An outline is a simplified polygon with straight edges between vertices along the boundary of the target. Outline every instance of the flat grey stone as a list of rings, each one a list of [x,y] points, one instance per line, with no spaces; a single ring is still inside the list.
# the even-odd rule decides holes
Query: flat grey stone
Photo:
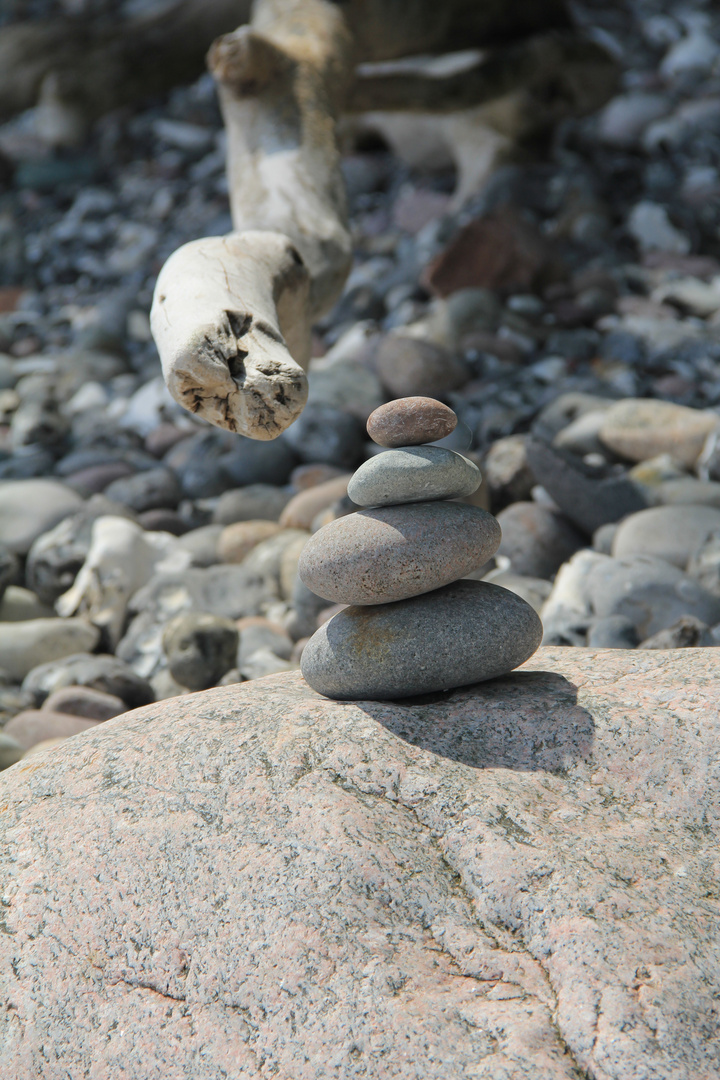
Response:
[[[402,506],[392,506],[359,511],[331,522],[313,535],[303,549],[298,562],[298,573],[304,584],[316,594],[334,603],[363,604],[389,603],[431,591],[458,579],[486,563],[498,548],[501,535],[500,526],[488,512],[472,506],[448,502],[431,502]]]
[[[58,481],[32,478],[21,480],[8,480],[0,482],[0,542],[17,554],[26,555],[36,538],[55,526],[59,521],[78,510],[82,505],[83,500],[77,493]]]
[[[460,498],[472,494],[481,484],[481,473],[474,463],[460,454],[443,448],[431,446],[407,446],[387,450],[366,461],[354,474],[348,485],[348,495],[356,505],[365,507],[412,503],[425,501]]]
[[[612,553],[616,558],[629,557],[640,554],[658,557],[683,569],[687,567],[689,560],[704,544],[713,533],[720,532],[720,510],[709,506],[682,505],[653,507],[631,515],[621,522],[613,538]]]
[[[457,581],[438,590],[395,603],[345,609],[319,628],[304,648],[300,670],[311,687],[330,698],[348,700],[390,700],[469,685],[505,674],[527,660],[541,644],[542,625],[534,609],[514,593],[486,582]]]

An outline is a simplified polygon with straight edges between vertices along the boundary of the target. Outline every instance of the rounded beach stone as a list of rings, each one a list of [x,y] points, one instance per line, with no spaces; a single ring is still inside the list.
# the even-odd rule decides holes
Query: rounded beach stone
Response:
[[[347,492],[347,488],[351,475],[344,473],[308,489],[301,491],[290,499],[279,518],[280,525],[285,528],[291,527],[309,530],[313,520],[317,514],[331,506],[336,500],[343,497]]]
[[[54,618],[31,619],[18,623],[0,624],[0,664],[12,680],[19,682],[38,665],[65,657],[81,651],[90,651],[98,644],[100,631],[93,625],[81,618]]]
[[[192,690],[206,689],[216,684],[217,680],[235,665],[239,638],[238,630],[232,620],[211,614],[194,613],[177,616],[167,624],[163,633],[163,648],[167,656],[170,673],[179,684]]]
[[[416,396],[397,399],[382,405],[369,416],[367,423],[367,431],[374,442],[384,447],[393,448],[434,442],[451,434],[457,426],[457,416],[446,404],[429,397]]]
[[[432,446],[409,446],[388,450],[368,460],[356,471],[348,485],[348,495],[358,506],[380,506],[464,497],[473,493],[481,483],[481,473],[472,461],[452,451]]]
[[[500,527],[494,517],[484,510],[467,505],[444,502],[431,502],[404,506],[393,506],[360,511],[332,522],[311,537],[300,555],[298,573],[303,583],[317,595],[331,602],[363,605],[388,603],[425,593],[454,581],[484,564],[497,550],[501,537]]]
[[[125,704],[119,697],[84,686],[66,686],[49,695],[44,704],[43,708],[48,711],[64,713],[98,722],[103,722],[128,710]]]
[[[389,700],[464,686],[505,674],[527,660],[540,645],[543,627],[535,610],[516,594],[487,582],[457,581],[432,592],[395,603],[345,609],[319,628],[304,648],[301,660],[301,672],[311,687],[326,696],[346,700]]]
[[[59,521],[80,509],[83,500],[75,491],[55,480],[34,478],[25,480],[8,480],[0,483],[0,542],[17,554],[26,555],[36,538],[54,527]]]
[[[281,526],[276,522],[264,520],[238,522],[226,526],[220,535],[217,544],[217,550],[220,560],[227,563],[240,563],[259,543],[272,537],[283,531]]]
[[[434,341],[404,332],[405,328],[401,328],[396,332],[391,331],[383,337],[378,346],[375,361],[377,374],[384,387],[398,398],[406,396],[430,396],[454,390],[464,385],[470,377],[470,370],[457,355]]]
[[[12,718],[4,728],[4,732],[22,746],[26,750],[38,743],[53,738],[67,738],[96,726],[98,722],[62,712],[44,709],[38,710],[25,710]]]
[[[600,441],[611,450],[630,461],[640,462],[666,452],[680,464],[688,468],[694,467],[709,434],[720,426],[720,417],[714,412],[701,410],[662,400],[632,398],[616,402],[605,412],[604,421],[599,432]]]
[[[656,556],[685,570],[689,560],[713,533],[720,533],[720,509],[708,506],[681,505],[652,507],[625,518],[618,527],[612,541],[612,555],[618,558],[640,555]]]

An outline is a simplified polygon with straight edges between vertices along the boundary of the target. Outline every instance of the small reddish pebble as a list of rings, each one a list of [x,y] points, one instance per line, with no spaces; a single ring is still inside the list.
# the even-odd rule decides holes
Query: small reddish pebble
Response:
[[[373,441],[382,446],[389,448],[418,445],[437,441],[452,433],[458,422],[456,414],[447,406],[434,398],[419,396],[400,398],[389,402],[376,409],[369,417],[367,423],[367,431]]]

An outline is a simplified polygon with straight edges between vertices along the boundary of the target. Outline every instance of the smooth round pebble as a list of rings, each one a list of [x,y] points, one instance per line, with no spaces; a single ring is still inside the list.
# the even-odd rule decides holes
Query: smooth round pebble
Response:
[[[612,556],[619,558],[640,555],[656,556],[684,570],[693,555],[714,532],[720,533],[720,510],[709,506],[684,506],[659,506],[643,510],[624,519],[615,532],[612,544]]]
[[[48,696],[43,706],[45,710],[69,714],[81,718],[98,722],[104,722],[128,710],[125,704],[119,697],[84,686],[68,686],[60,689]]]
[[[318,596],[335,603],[362,604],[388,603],[425,593],[454,581],[485,563],[497,550],[501,537],[500,527],[494,517],[482,509],[457,503],[431,502],[358,511],[332,522],[313,535],[303,549],[298,562],[298,573],[302,582]]]
[[[316,515],[331,506],[334,502],[346,494],[350,475],[345,473],[302,491],[292,497],[280,515],[279,524],[285,528],[291,527],[309,530]]]
[[[160,509],[175,509],[182,498],[182,488],[174,472],[170,469],[159,466],[130,476],[116,479],[105,488],[106,497],[138,512]]]
[[[323,405],[310,403],[284,434],[285,439],[304,463],[322,463],[352,469],[363,457],[363,434],[362,423],[354,416],[347,412]]]
[[[470,377],[470,371],[466,364],[453,352],[436,342],[407,333],[404,327],[385,335],[379,342],[375,360],[377,374],[384,387],[398,398],[442,394],[457,389],[465,384]]]
[[[4,728],[4,732],[27,750],[38,743],[53,738],[66,738],[83,732],[97,726],[98,722],[66,713],[53,711],[45,708],[38,710],[26,710],[13,717]]]
[[[0,481],[0,542],[16,554],[25,555],[38,537],[52,528],[61,520],[80,509],[83,499],[70,488],[54,480],[34,479]]]
[[[259,543],[272,537],[283,531],[281,526],[276,522],[263,520],[237,522],[229,525],[222,530],[217,543],[217,552],[221,561],[227,563],[240,563]]]
[[[262,483],[258,483],[242,488],[227,491],[220,497],[214,510],[212,519],[214,524],[228,525],[240,522],[262,520],[276,522],[291,498],[291,494],[286,490]]]
[[[33,619],[0,625],[0,663],[11,679],[18,682],[24,679],[26,675],[40,664],[57,660],[81,651],[89,651],[97,645],[100,637],[100,631],[93,625],[81,618],[54,618]]]
[[[426,501],[458,498],[470,495],[479,487],[482,478],[478,467],[468,459],[452,451],[432,446],[408,446],[388,450],[371,458],[358,468],[348,485],[348,494],[354,503],[364,507],[411,503]]]
[[[177,616],[167,624],[163,633],[163,648],[167,657],[170,673],[179,684],[191,690],[202,690],[214,686],[219,678],[235,665],[239,638],[237,627],[232,620],[211,614],[194,613]]]
[[[453,410],[438,400],[428,397],[417,396],[397,399],[386,403],[371,413],[367,421],[367,431],[373,441],[379,445],[390,448],[418,445],[437,441],[450,435],[457,426],[458,419]]]
[[[486,582],[457,581],[433,592],[390,604],[345,609],[319,628],[302,650],[301,672],[311,687],[325,696],[345,700],[389,700],[460,687],[503,675],[524,662],[537,650],[542,638],[542,623],[533,608],[514,593]]]
[[[23,689],[31,695],[36,705],[40,705],[51,694],[62,687],[71,686],[87,686],[118,697],[131,709],[147,704],[155,700],[150,684],[119,658],[109,654],[76,653],[58,660],[43,663],[34,668],[23,681]]]
[[[641,462],[663,453],[669,453],[675,461],[688,468],[694,467],[709,434],[720,427],[720,417],[714,412],[695,409],[672,402],[650,399],[630,399],[615,402],[604,414],[604,421],[599,431],[600,441],[617,454],[631,461]]]
[[[498,554],[508,557],[513,571],[520,574],[549,580],[574,553],[585,545],[585,538],[564,516],[547,507],[534,502],[515,502],[500,512],[497,517],[503,534]]]

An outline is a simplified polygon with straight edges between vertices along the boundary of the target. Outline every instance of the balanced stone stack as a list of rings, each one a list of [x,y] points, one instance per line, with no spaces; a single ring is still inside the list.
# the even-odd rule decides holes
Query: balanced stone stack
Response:
[[[463,455],[430,443],[450,435],[458,423],[454,411],[432,398],[414,397],[392,401],[375,410],[368,419],[367,430],[374,442],[388,449],[363,463],[347,486],[350,499],[363,509],[329,523],[313,535],[303,550],[298,569],[302,582],[329,602],[349,605],[326,622],[306,644],[301,661],[302,674],[314,689],[330,698],[388,700],[452,689],[505,674],[528,659],[541,643],[542,627],[535,610],[517,595],[487,582],[463,579],[487,563],[500,545],[501,529],[495,518],[484,510],[455,500],[472,495],[482,480],[477,466]]]

